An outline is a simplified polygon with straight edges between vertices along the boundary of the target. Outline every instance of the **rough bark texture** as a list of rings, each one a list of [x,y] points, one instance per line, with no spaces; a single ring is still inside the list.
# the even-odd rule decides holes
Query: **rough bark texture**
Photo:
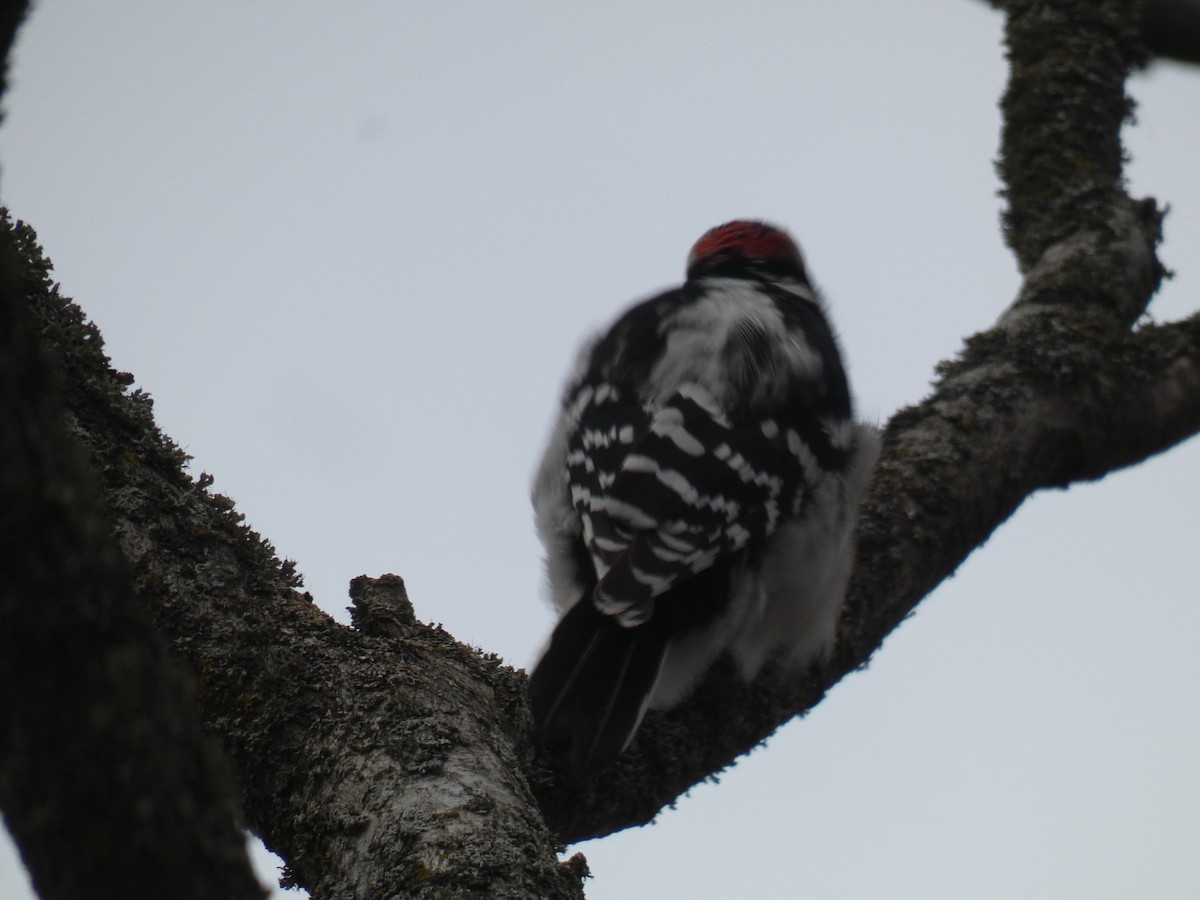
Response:
[[[204,738],[189,677],[174,664],[137,595],[100,506],[89,463],[69,435],[59,398],[57,366],[39,345],[28,320],[26,277],[41,285],[44,272],[28,269],[12,246],[15,235],[7,224],[0,228],[0,504],[0,808],[42,898],[112,897],[255,898],[265,894],[251,872],[232,779],[216,744]],[[95,335],[63,305],[62,337],[87,344]]]
[[[1141,0],[1139,16],[1143,42],[1149,54],[1155,58],[1190,64],[1200,64],[1200,0]],[[1003,11],[1007,5],[1003,0],[986,0],[990,5]]]
[[[172,661],[133,586],[102,509],[91,465],[69,433],[63,413],[59,360],[47,353],[29,316],[29,296],[45,287],[48,266],[30,265],[38,253],[4,222],[0,234],[0,809],[42,898],[157,896],[255,898],[265,894],[250,869],[233,781],[216,742],[204,737],[189,676]],[[1,93],[6,85],[8,53],[27,5],[10,1],[0,10]],[[61,303],[63,340],[88,344],[99,336]]]
[[[573,791],[548,771],[536,783],[539,798],[555,830],[571,841],[645,822],[698,779],[727,765],[789,718],[810,709],[844,674],[864,665],[888,633],[1036,490],[1103,475],[1167,448],[1200,430],[1200,316],[1175,325],[1130,330],[1156,289],[1163,272],[1153,253],[1159,238],[1159,216],[1153,201],[1132,202],[1122,191],[1119,130],[1129,111],[1122,79],[1142,55],[1122,3],[1071,2],[1011,4],[1008,35],[1012,74],[1003,105],[1006,119],[1000,169],[1007,182],[1006,233],[1027,275],[1022,292],[995,328],[970,339],[957,359],[940,366],[940,378],[927,400],[897,413],[886,427],[883,454],[859,523],[859,561],[849,589],[839,644],[830,666],[800,682],[765,676],[752,686],[739,685],[728,670],[715,670],[684,708],[648,718],[618,772],[607,774],[603,791],[584,786]]]
[[[104,486],[108,520],[154,620],[198,679],[198,698],[209,729],[220,737],[238,769],[248,821],[288,861],[294,881],[325,897],[579,897],[579,878],[557,863],[551,839],[521,773],[528,729],[522,677],[438,630],[418,625],[405,613],[398,579],[355,583],[362,630],[345,628],[318,611],[297,587],[291,564],[277,561],[270,546],[243,526],[228,499],[208,492],[209,477],[194,482],[181,472],[185,457],[153,424],[149,397],[126,390],[131,378],[109,369],[98,334],[50,284],[30,230],[6,226],[0,240],[17,245],[26,277],[21,297],[33,311],[45,342],[57,352],[65,378],[68,426],[86,447]],[[43,552],[50,560],[66,550],[47,544]],[[122,636],[134,627],[122,621],[112,628]],[[42,648],[50,665],[59,663],[49,648]]]
[[[859,556],[834,657],[824,669],[786,680],[773,671],[747,686],[719,666],[681,709],[648,717],[629,753],[597,783],[574,784],[530,743],[523,675],[417,621],[398,578],[355,580],[355,628],[343,628],[314,608],[270,546],[244,527],[228,501],[181,473],[182,455],[153,425],[148,400],[109,368],[98,338],[39,274],[22,285],[45,344],[60,359],[69,428],[88,449],[113,531],[159,628],[197,679],[199,709],[235,764],[249,823],[290,864],[290,877],[319,897],[579,897],[582,862],[558,866],[553,846],[645,822],[689,787],[732,762],[786,721],[812,707],[845,674],[865,664],[884,637],[1033,491],[1097,477],[1166,449],[1200,430],[1200,315],[1178,323],[1135,328],[1163,273],[1154,255],[1161,220],[1155,202],[1130,200],[1121,181],[1120,127],[1130,112],[1123,79],[1143,59],[1132,11],[1116,0],[1007,3],[1011,81],[1003,103],[1006,123],[1000,164],[1009,204],[1004,231],[1026,277],[1022,291],[994,329],[971,338],[956,359],[943,365],[931,396],[893,417],[860,527]],[[29,233],[17,232],[26,271],[45,273]]]

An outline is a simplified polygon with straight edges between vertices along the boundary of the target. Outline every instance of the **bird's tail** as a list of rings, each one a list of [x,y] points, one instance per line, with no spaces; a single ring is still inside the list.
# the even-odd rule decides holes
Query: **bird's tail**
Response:
[[[587,595],[562,617],[551,637],[550,644],[529,678],[529,693],[539,737],[545,742],[568,737],[572,744],[572,769],[580,776],[608,765],[624,750],[639,725],[650,694],[659,675],[667,645],[668,632],[660,615],[632,628],[620,625],[613,617],[600,613]]]

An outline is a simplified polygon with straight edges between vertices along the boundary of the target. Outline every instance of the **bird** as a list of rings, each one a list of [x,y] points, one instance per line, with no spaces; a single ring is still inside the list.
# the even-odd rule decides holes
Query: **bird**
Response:
[[[833,644],[853,559],[857,512],[879,450],[878,429],[857,420],[839,345],[797,243],[781,227],[742,218],[710,228],[690,248],[683,283],[635,304],[580,348],[532,485],[535,526],[544,548],[549,595],[560,617],[527,683],[536,733],[542,744],[569,741],[571,771],[585,777],[611,764],[627,749],[647,709],[668,709],[682,702],[721,655],[731,656],[739,676],[750,682],[770,659],[794,671],[824,661]]]

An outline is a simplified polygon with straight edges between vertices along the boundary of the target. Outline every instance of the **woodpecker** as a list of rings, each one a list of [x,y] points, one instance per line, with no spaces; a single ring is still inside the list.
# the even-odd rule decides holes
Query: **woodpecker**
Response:
[[[681,702],[719,656],[728,653],[747,682],[771,659],[796,669],[822,661],[833,643],[851,565],[857,508],[879,450],[878,432],[853,418],[852,400],[838,344],[796,244],[783,230],[761,222],[738,220],[715,227],[701,236],[688,254],[685,283],[634,305],[581,349],[532,487],[535,524],[545,550],[550,595],[561,617],[528,682],[537,733],[544,742],[570,739],[572,769],[583,775],[609,764],[628,746],[647,709],[667,709]]]

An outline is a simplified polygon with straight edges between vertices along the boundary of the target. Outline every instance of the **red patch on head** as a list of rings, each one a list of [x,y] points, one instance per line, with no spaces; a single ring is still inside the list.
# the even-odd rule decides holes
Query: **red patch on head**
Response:
[[[687,264],[689,270],[700,261],[717,256],[739,256],[750,259],[790,259],[799,261],[800,253],[796,244],[786,233],[779,229],[761,222],[742,220],[736,220],[713,228],[700,237],[690,251]]]

